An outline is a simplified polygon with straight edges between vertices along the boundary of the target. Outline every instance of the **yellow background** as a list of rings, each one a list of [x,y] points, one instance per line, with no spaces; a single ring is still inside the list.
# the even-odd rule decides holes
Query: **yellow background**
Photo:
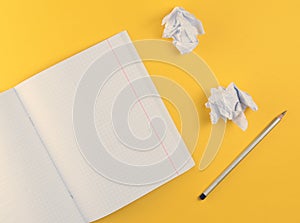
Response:
[[[200,44],[195,50],[209,65],[216,75],[221,85],[226,86],[233,81],[241,88],[252,95],[259,107],[259,111],[255,112],[248,110],[246,114],[250,124],[248,129],[245,133],[232,123],[228,123],[224,140],[218,156],[208,168],[201,172],[196,167],[185,174],[115,213],[96,222],[131,222],[231,222],[300,222],[300,179],[299,112],[300,108],[299,97],[300,83],[299,78],[300,0],[254,0],[250,1],[230,0],[208,0],[139,1],[131,0],[121,1],[87,0],[83,1],[73,0],[49,0],[7,1],[1,0],[0,9],[0,90],[3,91],[14,86],[23,80],[67,57],[88,47],[122,30],[127,30],[133,40],[154,38],[159,39],[162,33],[161,20],[174,6],[180,5],[190,11],[203,21],[206,34],[200,37]],[[256,135],[271,119],[285,109],[289,110],[287,116],[276,128],[205,201],[197,201],[197,196]],[[150,73],[158,73],[171,76],[190,92],[194,100],[199,102],[200,121],[204,123],[198,145],[194,155],[197,165],[206,143],[209,132],[208,115],[209,111],[203,107],[205,100],[202,90],[195,87],[188,87],[190,80],[175,69],[146,63]],[[178,115],[171,106],[167,106],[178,125]]]

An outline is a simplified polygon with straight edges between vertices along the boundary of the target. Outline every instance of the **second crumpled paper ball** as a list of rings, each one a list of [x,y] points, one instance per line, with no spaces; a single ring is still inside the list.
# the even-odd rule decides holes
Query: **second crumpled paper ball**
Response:
[[[244,113],[245,109],[248,107],[255,111],[259,109],[250,95],[245,92],[240,90],[233,82],[226,88],[220,87],[211,89],[211,95],[206,103],[206,107],[211,109],[210,116],[212,124],[216,124],[221,117],[226,123],[227,119],[232,121],[239,126],[242,130],[246,130],[248,126],[248,122]]]
[[[173,38],[173,43],[178,50],[179,50],[181,54],[189,53],[198,45],[198,41],[197,36],[204,34],[204,30],[201,22],[193,15],[181,7],[175,7],[170,14],[164,17],[162,21],[162,25],[166,25],[165,26],[162,38]]]

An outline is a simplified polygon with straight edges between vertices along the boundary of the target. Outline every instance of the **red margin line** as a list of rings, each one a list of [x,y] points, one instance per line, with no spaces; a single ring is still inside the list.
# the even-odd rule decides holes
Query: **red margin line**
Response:
[[[120,61],[110,42],[107,39],[107,42],[117,61],[119,66],[120,66],[121,70],[129,84],[132,91],[138,101],[138,102],[144,113],[154,132],[162,147],[165,153],[165,154],[170,162],[177,175],[179,175],[179,174],[173,161],[170,157],[165,145],[164,144],[162,140],[160,138],[156,130],[153,125],[152,126],[151,120],[142,102],[139,98],[137,93],[129,79],[128,75],[125,70]]]

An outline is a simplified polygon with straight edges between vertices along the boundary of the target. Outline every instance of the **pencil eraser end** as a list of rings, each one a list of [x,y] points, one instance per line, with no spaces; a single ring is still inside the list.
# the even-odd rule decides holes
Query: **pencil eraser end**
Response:
[[[200,200],[204,200],[206,197],[206,195],[202,193],[199,197]]]

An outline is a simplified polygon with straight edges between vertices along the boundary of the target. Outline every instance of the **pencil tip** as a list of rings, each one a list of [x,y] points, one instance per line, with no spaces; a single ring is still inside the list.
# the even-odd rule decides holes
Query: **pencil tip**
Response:
[[[286,111],[283,112],[277,117],[281,118],[287,113],[287,109]]]

